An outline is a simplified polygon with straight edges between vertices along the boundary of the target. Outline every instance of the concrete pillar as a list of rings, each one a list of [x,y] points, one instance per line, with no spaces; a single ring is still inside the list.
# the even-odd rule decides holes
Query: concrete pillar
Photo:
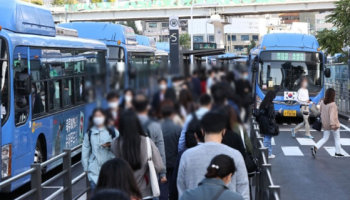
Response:
[[[216,14],[214,15],[212,15],[209,22],[210,23],[214,25],[214,31],[215,43],[217,44],[217,48],[224,48],[225,46],[225,41],[224,26],[231,23],[229,23],[221,16]]]

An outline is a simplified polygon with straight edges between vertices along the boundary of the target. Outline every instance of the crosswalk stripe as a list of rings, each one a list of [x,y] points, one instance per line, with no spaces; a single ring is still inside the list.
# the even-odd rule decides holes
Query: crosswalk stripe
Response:
[[[335,147],[324,147],[327,152],[332,156],[335,156]],[[341,154],[342,154],[346,157],[350,157],[350,155],[346,152],[345,151],[345,150],[341,148]]]
[[[283,152],[285,156],[304,156],[304,155],[298,146],[283,146],[281,147]]]

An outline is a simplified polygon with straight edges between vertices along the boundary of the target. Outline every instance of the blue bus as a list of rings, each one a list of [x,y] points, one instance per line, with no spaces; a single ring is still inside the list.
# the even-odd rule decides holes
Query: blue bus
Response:
[[[309,83],[308,89],[310,98],[314,103],[318,103],[320,99],[324,97],[324,78],[330,76],[330,69],[325,68],[326,59],[315,37],[311,35],[283,33],[276,33],[263,36],[260,47],[253,50],[250,55],[250,67],[252,71],[251,78],[252,76],[253,95],[256,100],[254,105],[257,110],[267,91],[272,90],[276,91],[276,97],[274,101],[276,110],[283,109],[283,116],[288,117],[292,117],[301,116],[300,109],[300,105],[296,100],[298,91],[300,87],[300,81],[301,77],[306,76]]]
[[[73,22],[71,23],[65,23],[57,25],[60,27],[78,30],[78,37],[98,40],[106,44],[108,49],[107,59],[108,57],[108,63],[111,73],[109,74],[111,82],[110,87],[116,90],[122,90],[130,87],[136,91],[141,91],[147,94],[151,94],[153,90],[157,87],[157,77],[159,76],[157,70],[154,66],[155,62],[155,49],[149,46],[140,45],[137,43],[136,36],[132,28],[118,24],[103,22]]]
[[[109,88],[106,84],[108,80],[106,62],[107,47],[104,43],[97,41],[71,37],[57,36],[54,22],[50,11],[38,6],[17,1],[0,0],[0,53],[1,79],[0,83],[1,89],[1,151],[1,180],[5,180],[22,172],[29,169],[31,164],[43,162],[61,153],[64,148],[71,148],[82,143],[83,135],[87,128],[88,117],[84,114],[90,114],[95,107],[103,103],[103,97]],[[15,182],[7,188],[1,191],[12,191],[30,180],[30,175]],[[45,168],[49,170],[61,163],[56,163]]]

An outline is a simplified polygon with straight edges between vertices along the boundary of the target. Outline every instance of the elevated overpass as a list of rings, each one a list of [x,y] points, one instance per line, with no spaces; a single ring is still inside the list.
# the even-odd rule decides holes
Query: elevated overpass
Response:
[[[61,7],[51,7],[51,9],[55,23],[66,21],[113,21],[134,20],[167,19],[171,16],[175,15],[181,18],[190,18],[190,10],[192,3],[198,4],[211,3],[216,3],[219,5],[211,6],[202,6],[194,7],[193,12],[193,18],[202,18],[208,16],[208,7],[215,8],[219,13],[221,15],[230,16],[268,14],[276,13],[299,12],[326,11],[334,10],[335,6],[334,3],[339,0],[134,0],[124,1],[118,0],[114,3],[106,3],[108,2],[91,4],[75,4],[65,5]]]

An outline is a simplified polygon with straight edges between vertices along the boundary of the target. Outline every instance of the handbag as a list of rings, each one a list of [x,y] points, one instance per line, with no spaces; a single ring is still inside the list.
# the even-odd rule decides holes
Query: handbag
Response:
[[[313,125],[312,126],[313,129],[319,131],[321,131],[322,127],[322,122],[320,117],[316,117],[316,119]]]
[[[244,159],[248,174],[248,177],[253,177],[256,173],[258,169],[256,163],[254,161],[253,157],[246,152],[245,158]],[[244,134],[243,129],[241,125],[239,125],[240,133],[244,147],[244,148],[246,151],[246,147],[244,138]]]
[[[150,138],[148,136],[146,139],[147,147],[147,151],[148,157],[147,162],[148,160],[149,173],[149,177],[151,185],[153,196],[154,197],[159,197],[160,195],[160,190],[158,182],[158,178],[154,165],[152,158],[152,151],[150,142]]]

